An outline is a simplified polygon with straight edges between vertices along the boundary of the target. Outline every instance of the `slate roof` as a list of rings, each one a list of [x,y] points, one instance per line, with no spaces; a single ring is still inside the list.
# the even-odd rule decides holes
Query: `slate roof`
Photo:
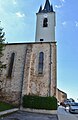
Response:
[[[49,0],[46,0],[45,4],[43,9],[42,10],[42,5],[41,5],[39,10],[38,13],[42,13],[53,12],[53,9],[52,4],[51,6]]]

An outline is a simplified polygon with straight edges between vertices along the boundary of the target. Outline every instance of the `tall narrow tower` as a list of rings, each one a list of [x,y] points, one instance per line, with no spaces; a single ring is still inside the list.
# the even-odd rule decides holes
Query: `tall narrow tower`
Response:
[[[40,8],[37,14],[35,15],[37,15],[36,28],[36,34],[35,41],[38,42],[54,42],[55,40],[55,12],[53,10],[52,4],[51,6],[49,0],[46,0],[45,4],[42,10],[42,6],[40,6]]]

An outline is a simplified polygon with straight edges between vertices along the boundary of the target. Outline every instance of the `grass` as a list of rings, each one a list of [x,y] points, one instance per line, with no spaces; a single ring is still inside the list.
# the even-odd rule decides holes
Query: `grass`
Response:
[[[7,103],[1,102],[0,103],[0,112],[3,111],[8,110],[14,108],[13,106]]]

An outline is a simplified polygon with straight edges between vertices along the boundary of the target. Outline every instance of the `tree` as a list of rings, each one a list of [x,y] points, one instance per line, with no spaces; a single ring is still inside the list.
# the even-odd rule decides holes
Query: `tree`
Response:
[[[5,63],[4,65],[2,61],[1,60],[2,55],[3,57],[3,52],[5,44],[4,45],[5,37],[4,39],[5,33],[4,31],[3,33],[3,29],[4,28],[0,27],[0,74],[1,76],[2,69],[5,68]]]
[[[3,68],[6,68],[6,65],[2,63],[4,62],[1,61],[1,57],[3,56],[3,51],[5,46],[4,42],[5,40],[4,35],[5,37],[5,32],[3,32],[3,28],[1,26],[0,29],[0,96],[2,99],[2,95],[1,92],[3,88],[3,85],[4,81],[1,77]]]

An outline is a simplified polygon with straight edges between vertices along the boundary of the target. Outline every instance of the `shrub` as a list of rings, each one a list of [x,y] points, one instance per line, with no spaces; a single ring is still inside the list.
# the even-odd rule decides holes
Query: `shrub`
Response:
[[[3,102],[0,101],[0,111],[2,111],[14,108],[13,106],[7,103]]]
[[[50,97],[43,97],[37,96],[25,95],[23,98],[23,107],[28,108],[41,109],[52,110],[56,110],[57,108],[57,100],[54,96]]]

